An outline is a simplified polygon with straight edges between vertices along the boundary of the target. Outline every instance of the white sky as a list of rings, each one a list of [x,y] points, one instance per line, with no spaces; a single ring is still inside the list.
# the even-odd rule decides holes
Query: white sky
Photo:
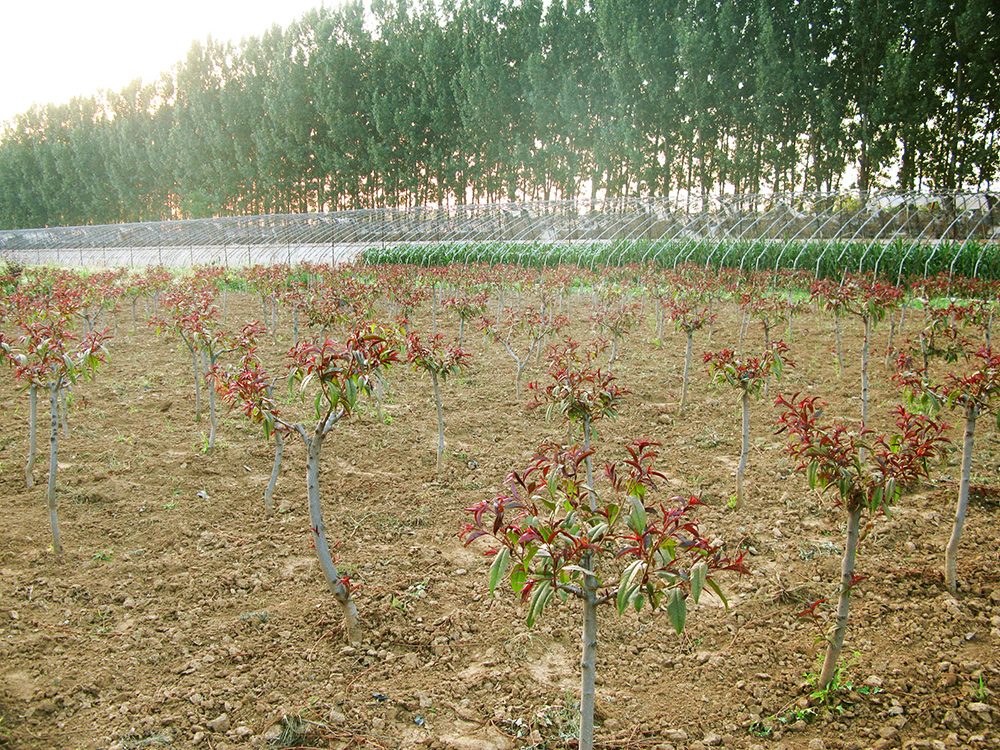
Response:
[[[245,37],[260,36],[275,23],[284,28],[309,10],[324,4],[324,0],[3,0],[1,15],[4,34],[0,47],[0,124],[28,110],[34,104],[65,103],[75,96],[90,96],[103,89],[120,90],[137,77],[151,82],[185,58],[192,42],[208,38],[238,42]]]

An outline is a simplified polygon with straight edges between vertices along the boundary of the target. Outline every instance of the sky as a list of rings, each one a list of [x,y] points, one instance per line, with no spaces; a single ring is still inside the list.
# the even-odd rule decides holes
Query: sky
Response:
[[[275,23],[284,28],[311,9],[325,4],[321,0],[4,0],[2,14],[4,38],[0,46],[0,124],[30,109],[33,104],[64,103],[76,96],[88,97],[103,89],[120,90],[137,77],[150,82],[185,58],[192,42],[208,38],[238,42],[245,37],[260,36]]]

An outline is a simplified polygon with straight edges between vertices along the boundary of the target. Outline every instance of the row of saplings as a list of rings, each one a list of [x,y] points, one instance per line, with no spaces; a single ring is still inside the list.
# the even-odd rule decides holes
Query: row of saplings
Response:
[[[579,747],[593,748],[598,606],[610,604],[623,614],[628,608],[663,610],[678,633],[684,628],[688,597],[696,602],[707,587],[725,601],[716,579],[721,572],[746,573],[741,557],[729,559],[700,530],[691,513],[701,502],[695,497],[654,504],[646,496],[663,475],[654,468],[658,444],[641,439],[627,444],[623,455],[595,476],[592,425],[599,419],[615,415],[625,391],[601,362],[605,342],[582,345],[570,340],[550,348],[546,378],[529,386],[535,403],[572,426],[581,442],[570,445],[543,443],[529,467],[509,473],[502,492],[469,508],[473,520],[462,531],[466,545],[484,536],[491,540],[490,590],[506,580],[528,605],[528,625],[535,623],[553,597],[580,599],[584,610]],[[284,437],[296,433],[305,443],[308,501],[315,548],[330,589],[345,614],[348,638],[360,641],[360,626],[350,580],[338,572],[325,534],[318,479],[322,444],[335,425],[350,416],[362,394],[378,398],[388,366],[399,359],[394,340],[404,336],[408,359],[431,376],[438,408],[440,465],[443,435],[438,379],[460,370],[469,354],[436,334],[421,342],[417,335],[371,328],[353,331],[342,344],[329,339],[297,343],[289,353],[289,385],[299,395],[312,394],[316,420],[311,426],[285,420],[273,397],[274,381],[263,368],[255,341],[264,328],[252,323],[235,336],[214,334],[210,341],[189,326],[191,352],[208,351],[207,375],[223,399],[276,439],[275,466],[266,494],[268,513]],[[926,475],[928,462],[943,451],[945,426],[928,413],[913,413],[900,406],[895,411],[896,432],[886,436],[824,420],[820,399],[778,396],[779,428],[790,436],[788,451],[799,460],[811,488],[836,490],[838,504],[847,513],[847,534],[836,614],[817,688],[824,691],[834,679],[846,631],[862,516],[883,512],[897,500],[904,488]],[[55,494],[60,414],[65,422],[64,387],[106,361],[105,333],[91,332],[79,339],[71,331],[72,315],[49,311],[20,320],[21,335],[13,341],[0,334],[0,351],[30,392],[30,438],[26,480],[32,485],[36,447],[36,393],[43,388],[50,400],[50,467],[47,499],[56,554],[61,552]],[[980,414],[994,409],[993,401],[1000,388],[1000,359],[987,344],[979,349],[956,333],[948,341],[971,364],[966,372],[931,382],[926,359],[920,368],[904,353],[897,376],[915,404],[931,407],[946,404],[962,409],[965,418],[962,475],[954,529],[946,554],[946,583],[956,591],[955,562],[968,502],[975,423]],[[748,443],[748,403],[788,363],[786,345],[772,340],[758,357],[743,357],[730,350],[704,355],[714,378],[735,388],[743,402],[743,446],[733,506],[741,504]],[[221,352],[238,352],[239,366],[219,367],[215,361]]]

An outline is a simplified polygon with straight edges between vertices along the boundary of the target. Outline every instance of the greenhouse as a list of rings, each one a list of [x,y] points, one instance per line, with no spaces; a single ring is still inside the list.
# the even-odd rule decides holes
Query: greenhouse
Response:
[[[429,265],[451,262],[515,263],[537,265],[571,263],[591,267],[648,261],[662,266],[695,263],[752,270],[799,268],[818,275],[869,271],[886,275],[947,272],[994,278],[1000,277],[1000,192],[931,193],[884,192],[867,194],[843,192],[723,196],[700,196],[480,204],[277,215],[241,216],[128,224],[42,228],[0,231],[0,254],[11,263],[95,267],[164,265],[174,267],[214,264],[232,266],[311,263],[398,262]]]

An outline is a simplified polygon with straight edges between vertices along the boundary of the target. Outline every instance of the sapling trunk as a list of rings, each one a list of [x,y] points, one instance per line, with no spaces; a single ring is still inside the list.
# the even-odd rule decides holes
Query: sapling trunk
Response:
[[[69,438],[68,413],[68,407],[67,388],[60,388],[60,414],[64,437]]]
[[[862,352],[862,379],[861,377],[862,389],[861,397],[862,403],[862,427],[867,426],[868,422],[869,389],[868,376],[868,371],[869,349],[871,333],[871,316],[865,316],[864,321],[864,338]],[[866,453],[865,446],[861,446],[858,453],[860,461],[864,464]]]
[[[55,490],[58,465],[57,457],[58,449],[58,427],[59,392],[61,387],[61,377],[49,384],[51,420],[50,439],[50,459],[47,495],[47,502],[53,539],[53,551],[58,555],[62,555],[62,548],[58,523],[56,497]]]
[[[438,379],[437,374],[432,371],[431,376],[432,383],[438,419],[438,433],[437,456],[436,471],[441,472],[443,464],[444,442],[444,427],[442,403]]]
[[[897,327],[897,323],[894,315],[890,314],[890,329],[886,353],[884,363],[887,368],[891,366],[893,349],[894,349],[894,340]]]
[[[210,453],[214,448],[216,438],[218,425],[217,414],[215,406],[215,388],[208,387],[208,393],[210,424],[210,432],[206,450]],[[204,349],[200,350],[201,356],[201,362],[204,374],[200,376],[207,379],[209,371],[215,360],[215,355]]]
[[[432,311],[432,334],[437,335],[437,317],[438,295],[438,286],[436,282],[432,286],[432,303],[431,307]]]
[[[592,750],[594,741],[594,722],[597,643],[597,600],[598,592],[597,579],[590,575],[584,575],[583,597],[584,619],[582,641],[581,672],[581,696],[580,707],[581,713],[579,743],[580,750]],[[591,456],[587,455],[585,462],[587,475],[589,504],[591,511],[596,511],[598,501],[595,497]],[[583,416],[584,449],[589,451],[591,446],[591,421],[589,416]],[[592,551],[588,551],[582,558],[582,567],[588,570],[593,570],[594,563]]]
[[[28,459],[25,468],[25,473],[26,483],[28,487],[34,487],[34,479],[33,472],[37,454],[37,388],[36,384],[32,382],[29,386],[29,444]]]
[[[319,491],[319,465],[320,453],[324,437],[341,415],[332,414],[317,426],[311,439],[302,426],[297,426],[300,434],[306,445],[307,455],[306,469],[308,498],[311,528],[315,549],[322,569],[330,590],[344,614],[348,639],[352,644],[361,642],[360,624],[357,609],[349,588],[341,578],[331,554],[326,536]]]
[[[842,348],[842,340],[839,311],[835,310],[834,313],[834,317],[836,340],[837,364],[837,372],[838,378],[841,377],[844,370]]]
[[[947,588],[953,595],[957,593],[957,580],[956,569],[958,550],[967,513],[971,478],[971,465],[975,428],[979,410],[978,406],[975,402],[970,400],[966,405],[965,414],[965,429],[963,441],[962,473],[958,500],[956,506],[955,519],[951,536],[946,548],[945,561],[945,580]]]
[[[868,382],[868,364],[871,333],[871,318],[867,315],[864,320],[864,337],[862,353],[862,424],[867,426],[868,418],[868,397],[869,393]]]
[[[742,446],[741,457],[737,472],[737,489],[736,500],[733,506],[736,510],[742,508],[744,499],[744,477],[749,451],[749,419],[750,399],[749,392],[744,390],[741,397],[742,407]]]
[[[583,601],[584,617],[582,642],[580,719],[579,750],[593,750],[594,742],[595,687],[597,647],[597,582],[593,576],[585,576]],[[584,568],[592,565],[590,553],[583,560]]]
[[[693,344],[693,330],[687,331],[687,337],[685,361],[683,375],[682,392],[680,409],[683,414],[686,409],[690,368]]]
[[[280,469],[283,451],[283,437],[281,431],[276,431],[275,436],[276,444],[274,461],[268,485],[265,490],[264,497],[266,515],[271,518],[274,514],[273,495]]]
[[[745,308],[742,315],[738,343],[738,351],[741,357],[743,354],[743,345],[745,333],[748,325],[749,317],[749,311]]]
[[[276,430],[274,433],[276,445],[275,450],[275,456],[269,481],[264,494],[265,510],[267,517],[273,517],[274,513],[273,500],[273,494],[279,474],[283,452],[284,444],[283,434],[281,430]],[[266,386],[266,393],[269,399],[273,397],[273,383]]]
[[[201,416],[201,369],[199,365],[197,348],[190,343],[188,343],[192,356],[192,360],[195,379],[195,421],[199,423]]]
[[[530,359],[531,355],[534,350],[534,343],[529,349],[523,361],[507,341],[497,336],[495,339],[501,343],[516,363],[515,388],[515,397],[519,400],[521,391],[521,382],[523,373]]]
[[[848,511],[847,534],[846,544],[842,564],[842,575],[836,619],[835,629],[829,641],[817,686],[819,690],[824,690],[833,682],[842,650],[847,628],[850,605],[850,599],[855,567],[856,555],[860,534],[860,523],[862,512],[862,506],[853,507]]]
[[[210,453],[214,448],[217,434],[218,422],[215,404],[215,388],[209,388],[210,433],[207,449]]]

